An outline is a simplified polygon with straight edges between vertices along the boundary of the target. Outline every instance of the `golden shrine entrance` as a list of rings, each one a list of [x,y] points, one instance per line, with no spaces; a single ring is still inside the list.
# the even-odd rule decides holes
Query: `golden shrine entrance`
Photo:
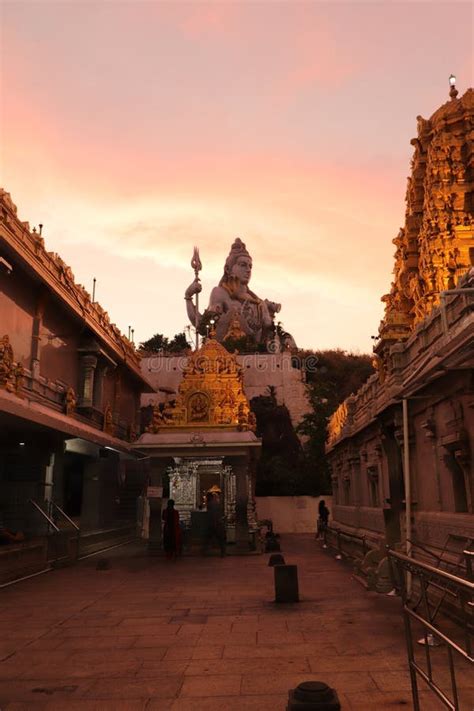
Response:
[[[255,537],[257,529],[254,494],[255,482],[255,466],[262,442],[254,435],[255,419],[243,390],[241,369],[235,357],[211,336],[202,347],[188,358],[176,400],[154,408],[152,421],[146,433],[141,436],[134,446],[151,459],[151,490],[162,494],[163,483],[169,480],[169,497],[174,499],[182,527],[187,531],[191,541],[202,525],[202,511],[208,491],[218,493],[223,507],[229,552],[245,553],[255,549]],[[161,549],[161,525],[162,495],[150,497],[149,548],[150,554],[157,554]]]

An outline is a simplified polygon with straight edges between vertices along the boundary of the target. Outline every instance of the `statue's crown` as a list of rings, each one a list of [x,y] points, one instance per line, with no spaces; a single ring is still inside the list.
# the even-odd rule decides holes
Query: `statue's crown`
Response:
[[[233,266],[239,257],[244,256],[251,257],[248,251],[247,251],[245,243],[238,237],[237,237],[231,246],[231,250],[226,261],[226,266],[231,267]]]

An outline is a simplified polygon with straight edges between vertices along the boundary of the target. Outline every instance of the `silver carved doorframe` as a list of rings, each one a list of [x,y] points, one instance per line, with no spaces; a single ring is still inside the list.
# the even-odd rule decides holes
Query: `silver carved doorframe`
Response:
[[[232,539],[235,527],[236,477],[231,466],[223,464],[223,458],[208,459],[200,458],[187,459],[183,458],[175,458],[175,465],[168,468],[167,472],[169,476],[170,488],[170,498],[174,499],[176,507],[185,526],[190,526],[191,518],[191,511],[198,509],[200,502],[200,474],[216,474],[220,483],[228,539]]]

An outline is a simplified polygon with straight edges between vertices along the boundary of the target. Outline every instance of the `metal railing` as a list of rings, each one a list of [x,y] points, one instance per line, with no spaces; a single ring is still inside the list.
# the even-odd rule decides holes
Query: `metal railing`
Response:
[[[60,506],[53,501],[50,501],[50,510],[51,514],[57,512],[72,526],[76,533],[76,539],[75,546],[76,548],[74,556],[75,558],[79,558],[80,546],[80,534],[81,536],[80,528],[64,511]]]
[[[439,554],[434,552],[424,545],[414,541],[409,541],[411,545],[412,557],[418,560],[417,552],[422,550],[422,553],[431,557],[432,561],[419,561],[426,562],[439,570],[450,573],[458,577],[463,578],[472,579],[472,570],[469,569],[470,562],[471,549],[473,541],[468,538],[450,534],[443,548]],[[431,613],[432,620],[434,620],[442,606],[448,596],[446,591],[439,591],[435,584],[433,587],[433,609]],[[448,547],[450,539],[458,541],[464,545],[456,550]],[[418,601],[412,606],[415,611],[419,605],[423,603],[422,590],[420,590]],[[465,544],[466,550],[462,549]]]
[[[435,567],[452,573],[460,577],[464,577],[467,569],[467,560],[466,556],[473,548],[474,541],[470,538],[453,534],[449,534],[443,547],[441,550],[431,550],[430,547],[417,541],[407,539],[410,544],[414,554],[419,551],[430,557]],[[457,548],[451,547],[450,544],[459,543]],[[425,561],[430,564],[431,561]]]
[[[464,553],[466,564],[466,574],[467,578],[470,582],[474,582],[474,551],[470,550],[466,550],[462,553]]]
[[[362,548],[362,557],[365,557],[366,553],[372,549],[367,543],[366,537],[344,531],[334,526],[328,527],[323,530],[323,537],[324,545],[328,545],[332,536],[336,537],[336,543],[335,547],[340,555],[348,555],[349,551],[344,549],[344,541],[352,543],[355,542]],[[353,552],[353,548],[352,550],[349,552]]]
[[[60,515],[68,521],[77,532],[81,531],[80,530],[79,526],[66,514],[60,506],[53,501],[51,501],[50,504],[50,511],[51,513],[55,511],[59,512]]]
[[[418,676],[422,679],[446,707],[452,711],[461,711],[456,676],[455,659],[461,659],[469,665],[474,665],[472,646],[474,603],[474,582],[409,557],[392,550],[388,550],[389,558],[396,572],[400,587],[413,699],[414,711],[420,711],[420,705],[418,685]],[[441,626],[444,618],[438,615],[439,608],[430,599],[430,590],[436,590],[438,595],[451,598],[458,605],[461,617],[461,621],[455,635],[442,630]],[[451,698],[434,677],[432,658],[433,642],[446,645],[450,680]],[[426,660],[426,668],[422,667],[415,657],[412,623],[420,625],[423,631]],[[416,610],[410,604],[407,581],[410,577],[415,580],[420,591],[422,604],[417,603]]]
[[[55,561],[73,559],[79,557],[80,543],[80,528],[62,509],[59,505],[52,501],[46,502],[47,506],[47,513],[39,503],[30,498],[28,502],[38,511],[48,524],[48,545],[47,554],[48,560]],[[62,529],[57,525],[57,520],[55,520],[57,514],[64,518],[67,522],[75,530],[75,552],[71,551],[69,544],[70,535],[70,531]]]
[[[57,527],[55,523],[49,515],[43,510],[39,504],[32,499],[29,499],[28,502],[33,505],[33,506],[41,515],[47,522],[49,527],[51,527],[54,531],[59,533],[60,531],[59,527]]]

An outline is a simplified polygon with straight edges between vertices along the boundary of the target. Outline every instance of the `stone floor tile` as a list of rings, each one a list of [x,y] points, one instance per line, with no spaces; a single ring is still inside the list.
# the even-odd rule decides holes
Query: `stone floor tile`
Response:
[[[371,676],[375,683],[377,688],[382,691],[409,691],[411,688],[410,675],[408,671],[405,672],[401,671],[390,671],[388,670],[383,672],[371,671]]]
[[[43,702],[12,702],[5,707],[5,711],[145,711],[147,701],[143,700],[129,701],[122,701],[116,700],[110,701],[102,700],[98,701],[92,700],[78,700],[74,701],[70,700],[66,702],[59,700],[52,700]]]
[[[97,680],[86,692],[84,697],[94,699],[114,699],[119,700],[161,698],[172,698],[177,696],[182,684],[182,676],[176,675],[166,674],[162,676],[158,674],[153,674],[151,678],[146,678],[142,677],[132,678],[128,677],[122,678],[119,685],[116,680],[110,679],[105,679]]]
[[[71,700],[81,698],[91,685],[91,680],[83,679],[70,679],[63,677],[48,680],[40,679],[0,681],[0,708],[3,709],[6,704],[14,701],[32,704],[54,699],[61,699],[64,709]]]
[[[183,683],[180,693],[180,697],[199,697],[222,696],[234,696],[240,694],[241,676],[236,674],[228,674],[226,675],[208,676],[204,677],[186,676]]]
[[[138,677],[145,677],[149,678],[156,674],[164,674],[169,673],[173,675],[184,675],[189,664],[189,660],[162,659],[160,660],[144,660],[136,675]]]
[[[257,633],[257,644],[282,644],[289,643],[287,644],[303,643],[305,640],[301,632],[287,632],[289,631],[276,632],[268,630],[259,630]]]
[[[168,711],[173,708],[175,700],[174,698],[150,698],[146,704],[145,711]],[[198,711],[195,707],[193,711]]]
[[[240,645],[257,645],[257,633],[255,632],[244,633],[240,632],[224,632],[209,630],[205,629],[197,640],[196,645],[218,645],[225,644],[237,646]]]
[[[242,686],[242,694],[259,694],[283,693],[293,688],[303,681],[323,681],[338,691],[348,691],[353,690],[358,691],[367,690],[365,691],[378,690],[374,682],[371,678],[368,672],[328,673],[324,673],[324,678],[319,674],[308,673],[296,674],[275,674],[272,672],[265,675],[243,675]]]
[[[60,646],[60,650],[67,650],[72,652],[80,650],[114,650],[128,649],[134,646],[138,638],[131,636],[114,636],[110,637],[79,637],[45,640],[58,643]]]
[[[259,696],[235,696],[199,697],[199,706],[197,707],[195,698],[187,698],[181,697],[174,701],[171,707],[172,711],[285,711],[288,698],[284,695],[270,695],[265,697]],[[162,711],[158,706],[156,709],[151,705],[146,707],[146,711]]]
[[[102,637],[106,636],[111,637],[117,637],[130,636],[135,637],[141,634],[151,633],[149,627],[146,628],[146,632],[136,631],[134,627],[129,628],[120,625],[112,627],[93,628],[89,627],[51,628],[42,638],[51,638],[82,637],[88,637],[93,636]]]
[[[231,660],[225,659],[213,659],[211,660],[193,660],[189,662],[186,671],[186,675],[200,675],[204,676],[222,674],[245,674],[266,675],[269,670],[269,664],[267,660],[261,659],[235,659]],[[294,659],[286,658],[284,659],[272,659],[271,664],[271,669],[272,673],[296,673],[311,672],[308,661],[304,658]]]
[[[386,671],[396,669],[407,670],[408,667],[406,658],[400,656],[395,658],[389,656],[379,655],[343,655],[329,656],[324,653],[324,648],[318,653],[322,656],[313,657],[309,657],[309,662],[311,669],[314,673],[324,672],[359,671]]]
[[[222,645],[217,645],[204,644],[198,645],[192,650],[192,655],[191,659],[195,660],[199,660],[218,659],[222,658],[224,646]]]
[[[151,624],[153,627],[165,625],[171,620],[172,616],[168,613],[157,615],[143,616],[143,610],[140,611],[140,616],[130,615],[126,612],[121,618],[117,616],[116,618],[119,622],[121,627],[148,628]]]
[[[185,660],[191,660],[192,658],[193,648],[187,647],[181,646],[183,647],[172,647],[168,648],[164,656],[164,660],[176,660],[180,661]]]
[[[177,633],[177,637],[192,637],[194,636],[199,637],[204,630],[206,625],[200,624],[181,624],[181,625]]]
[[[168,635],[164,634],[158,635],[140,635],[134,638],[133,647],[154,647],[158,648],[166,646],[190,646],[190,645],[190,641],[184,638],[179,638],[173,634]],[[191,646],[195,646],[192,643]]]
[[[378,692],[371,692],[369,696],[367,692],[361,693],[360,692],[338,693],[341,706],[344,711],[382,711],[390,709],[412,709],[412,701],[411,692],[402,691],[398,692]],[[430,706],[424,706],[421,708],[431,711],[441,711],[441,708],[446,709],[430,703]]]
[[[315,644],[302,643],[300,644],[290,644],[256,645],[255,647],[251,645],[235,645],[229,644],[224,647],[224,658],[232,659],[245,658],[273,659],[276,658],[296,658],[316,656],[318,648]],[[335,655],[336,651],[333,647],[328,650],[329,654]]]

